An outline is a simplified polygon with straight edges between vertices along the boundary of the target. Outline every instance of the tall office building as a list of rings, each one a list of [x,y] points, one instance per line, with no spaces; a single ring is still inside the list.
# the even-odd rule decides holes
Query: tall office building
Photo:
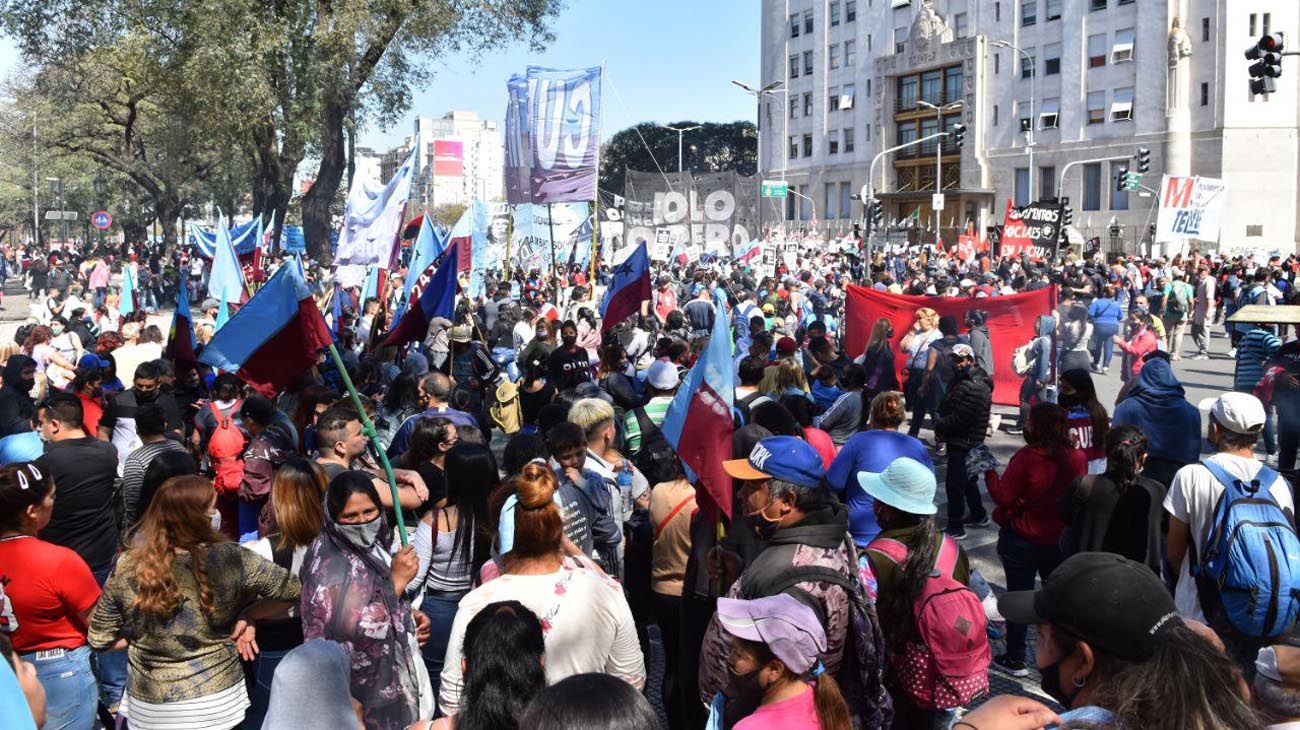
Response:
[[[943,210],[936,215],[945,240],[957,229],[1001,223],[1008,198],[1019,204],[1040,198],[1068,197],[1074,212],[1074,241],[1097,235],[1108,241],[1113,224],[1122,234],[1114,247],[1133,252],[1148,241],[1156,198],[1117,190],[1117,176],[1140,147],[1151,149],[1151,170],[1142,184],[1158,189],[1161,173],[1223,178],[1229,196],[1221,227],[1221,246],[1292,249],[1300,238],[1297,130],[1300,126],[1300,63],[1287,67],[1274,94],[1251,95],[1244,51],[1264,32],[1300,30],[1300,4],[1280,0],[892,0],[763,0],[761,83],[784,82],[784,87],[762,99],[760,161],[765,178],[786,176],[795,193],[786,200],[785,218],[798,226],[815,217],[834,228],[863,215],[856,191],[869,183],[884,203],[886,222],[914,220],[918,228],[934,231],[937,152],[942,171]],[[966,125],[965,145],[925,143],[884,155],[869,181],[871,161],[881,151],[958,125]]]

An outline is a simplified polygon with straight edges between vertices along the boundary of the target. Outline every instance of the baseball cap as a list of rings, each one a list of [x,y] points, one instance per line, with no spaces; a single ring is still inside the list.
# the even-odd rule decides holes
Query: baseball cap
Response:
[[[744,480],[775,479],[806,487],[820,487],[825,479],[824,463],[819,453],[807,441],[791,436],[772,436],[759,441],[750,452],[747,458],[723,461],[725,472],[734,478]]]
[[[954,356],[974,358],[975,354],[973,349],[970,345],[962,343],[954,345],[951,351],[951,355]]]
[[[218,308],[220,305],[217,299],[209,297],[202,302],[200,307],[201,311],[205,311],[209,309]]]
[[[90,369],[93,368],[106,368],[112,365],[110,361],[94,353],[86,353],[78,360],[77,367]]]
[[[1249,393],[1235,392],[1227,392],[1219,396],[1210,407],[1210,414],[1218,425],[1226,430],[1241,434],[1257,433],[1264,425],[1266,418],[1265,410],[1259,399]]]
[[[762,305],[762,311],[766,314],[773,314],[775,311],[775,307],[770,303],[766,303]]]
[[[776,349],[778,353],[790,354],[795,352],[797,348],[797,344],[793,338],[788,336],[784,336],[777,341],[776,345]]]
[[[750,600],[723,598],[718,599],[717,615],[722,628],[732,636],[766,645],[772,654],[796,674],[804,674],[816,665],[821,654],[827,651],[827,640],[819,618],[812,608],[785,592],[777,595]]]
[[[998,600],[998,610],[1007,621],[1028,624],[1048,623],[1106,653],[1130,660],[1144,660],[1152,655],[1163,632],[1181,624],[1173,599],[1159,578],[1147,566],[1112,553],[1086,552],[1067,557],[1050,575],[1039,590],[1004,593]]]
[[[676,387],[679,383],[678,370],[674,364],[665,360],[657,360],[648,368],[646,379],[649,385],[659,390],[669,390]]]
[[[857,479],[860,487],[873,498],[906,513],[916,515],[931,515],[937,512],[934,500],[936,489],[936,478],[932,470],[914,459],[901,457],[891,462],[882,473],[859,472]]]
[[[470,325],[456,325],[450,329],[448,336],[450,341],[459,343],[470,342],[472,334]]]

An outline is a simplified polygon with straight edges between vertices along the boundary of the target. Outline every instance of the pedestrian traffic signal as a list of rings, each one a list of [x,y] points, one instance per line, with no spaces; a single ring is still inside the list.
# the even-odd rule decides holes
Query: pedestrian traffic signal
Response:
[[[1252,94],[1273,93],[1276,89],[1275,79],[1281,76],[1283,52],[1285,43],[1283,32],[1264,34],[1256,43],[1245,52],[1247,60],[1253,61],[1248,70],[1251,79],[1250,88]]]
[[[1144,174],[1150,172],[1150,149],[1146,148],[1138,148],[1137,153],[1137,162],[1138,172]]]
[[[956,124],[952,127],[951,132],[956,149],[961,149],[964,143],[964,138],[966,130],[966,126],[963,124]]]

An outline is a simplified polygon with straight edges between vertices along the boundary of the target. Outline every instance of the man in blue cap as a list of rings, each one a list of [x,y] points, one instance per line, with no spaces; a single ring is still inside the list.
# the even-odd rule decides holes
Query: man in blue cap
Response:
[[[857,677],[835,677],[850,686],[867,684],[866,696],[878,699],[852,709],[866,719],[888,711],[889,702],[880,680],[885,649],[874,610],[867,604],[857,572],[854,544],[848,531],[848,510],[828,492],[822,458],[809,443],[791,436],[774,436],[758,441],[747,458],[723,462],[727,473],[740,483],[739,498],[745,514],[733,515],[732,530],[752,529],[764,543],[764,549],[736,576],[741,558],[718,547],[710,571],[716,573],[727,598],[755,599],[787,592],[810,606],[819,617],[827,638],[827,650],[821,658],[831,675],[837,675],[848,650],[858,654]],[[700,656],[700,699],[707,704],[715,692],[726,689],[728,678],[726,659],[730,644],[716,614],[707,629]],[[848,641],[864,642],[856,647]]]

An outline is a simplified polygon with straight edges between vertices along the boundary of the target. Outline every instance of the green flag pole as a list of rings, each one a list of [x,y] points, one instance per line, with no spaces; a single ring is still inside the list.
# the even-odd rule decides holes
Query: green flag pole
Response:
[[[384,450],[379,442],[376,429],[365,410],[359,395],[333,342],[328,347],[332,360],[339,373],[362,423],[362,432],[374,446],[385,472],[391,493],[398,531],[402,547],[410,543],[401,515],[401,509],[398,490],[394,473]]]

